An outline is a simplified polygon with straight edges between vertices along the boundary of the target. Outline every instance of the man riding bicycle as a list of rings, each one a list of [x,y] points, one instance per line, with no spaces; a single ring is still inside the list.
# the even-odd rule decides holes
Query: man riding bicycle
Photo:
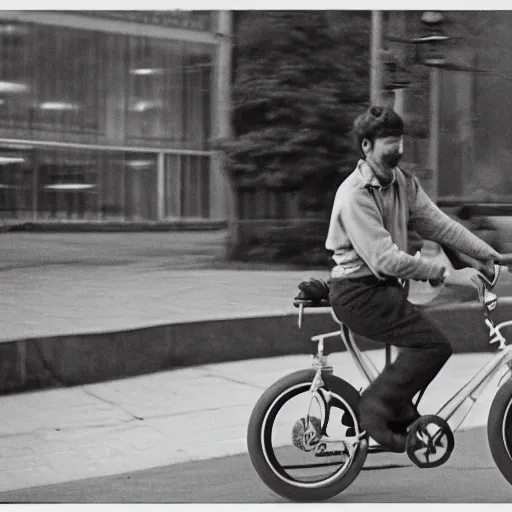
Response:
[[[434,261],[408,254],[408,229],[426,239],[439,243],[448,250],[457,251],[474,259],[474,265],[492,281],[494,272],[494,260],[499,260],[499,254],[464,227],[443,213],[429,198],[415,177],[397,166],[403,153],[403,120],[390,108],[373,106],[354,120],[354,129],[361,157],[354,172],[340,185],[335,198],[325,247],[333,253],[334,267],[331,272],[329,299],[336,317],[355,333],[400,348],[397,357],[362,394],[359,406],[361,425],[381,446],[395,452],[405,452],[407,428],[419,415],[412,402],[415,395],[427,387],[452,354],[452,348],[442,332],[422,311],[407,300],[407,289],[402,282],[409,279],[428,281],[434,286],[442,285],[447,269]]]

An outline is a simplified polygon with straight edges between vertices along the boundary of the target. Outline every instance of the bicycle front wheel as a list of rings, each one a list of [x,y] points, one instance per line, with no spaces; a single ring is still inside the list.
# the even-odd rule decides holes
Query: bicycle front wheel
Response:
[[[492,456],[499,470],[509,483],[512,484],[512,379],[501,386],[492,402],[488,419],[487,431],[488,435],[488,440]]]
[[[295,501],[317,501],[329,499],[344,490],[356,477],[362,468],[366,459],[368,440],[366,434],[361,433],[357,411],[359,393],[344,380],[329,374],[322,374],[324,383],[316,398],[312,399],[310,390],[315,374],[315,370],[302,370],[289,375],[279,380],[264,393],[254,408],[249,423],[247,437],[249,454],[255,469],[266,485],[279,495]],[[322,389],[327,393],[322,399]],[[352,444],[350,440],[360,440]]]

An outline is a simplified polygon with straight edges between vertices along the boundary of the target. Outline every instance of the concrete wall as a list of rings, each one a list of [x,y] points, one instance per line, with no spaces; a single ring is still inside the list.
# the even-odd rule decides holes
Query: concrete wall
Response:
[[[165,325],[119,332],[30,339],[0,344],[0,393],[10,393],[39,388],[77,385],[168,370],[172,368],[237,360],[313,353],[317,346],[311,342],[311,336],[339,329],[327,309],[312,311],[307,309],[302,329],[298,329],[296,315],[290,315]],[[431,318],[445,332],[456,352],[482,352],[496,349],[488,344],[488,331],[484,324],[481,306],[477,301],[461,306],[436,307],[428,310]],[[495,315],[496,323],[512,317],[512,302],[503,300]],[[344,347],[340,337],[325,340],[326,353],[343,351]],[[382,348],[381,343],[357,337],[361,349]]]

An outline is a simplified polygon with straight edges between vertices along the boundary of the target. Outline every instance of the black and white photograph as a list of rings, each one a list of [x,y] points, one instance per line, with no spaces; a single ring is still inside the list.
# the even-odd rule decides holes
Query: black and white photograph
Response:
[[[409,504],[512,504],[512,11],[490,4],[302,3],[81,3],[70,5],[39,2],[21,10],[0,10],[0,488],[0,506],[42,504],[201,507],[249,505],[300,507]]]

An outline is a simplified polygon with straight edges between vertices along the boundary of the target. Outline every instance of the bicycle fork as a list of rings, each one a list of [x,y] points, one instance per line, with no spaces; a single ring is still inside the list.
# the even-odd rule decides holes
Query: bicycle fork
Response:
[[[313,359],[312,365],[316,370],[315,376],[310,387],[310,397],[308,411],[306,419],[309,426],[311,407],[315,399],[322,402],[324,407],[328,407],[331,400],[331,393],[327,390],[323,388],[324,382],[322,373],[333,374],[334,370],[333,366],[329,365],[327,356],[324,353],[324,338],[340,335],[341,331],[334,332],[315,336],[311,340],[318,342],[317,352]],[[352,458],[360,441],[366,434],[364,431],[351,438],[337,439],[330,439],[328,443],[343,443]],[[322,434],[325,435],[325,425],[322,426]],[[322,417],[322,423],[326,419]],[[323,411],[324,416],[327,414]],[[321,393],[321,398],[318,397]]]

